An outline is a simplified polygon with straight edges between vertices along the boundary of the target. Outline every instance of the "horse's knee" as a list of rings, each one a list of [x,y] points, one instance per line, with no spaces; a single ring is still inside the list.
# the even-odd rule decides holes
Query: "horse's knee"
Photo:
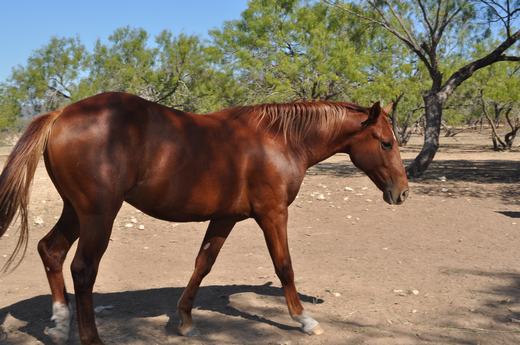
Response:
[[[84,260],[76,257],[72,262],[71,266],[71,270],[72,276],[76,290],[90,290],[94,283],[97,271],[93,264],[89,264]]]

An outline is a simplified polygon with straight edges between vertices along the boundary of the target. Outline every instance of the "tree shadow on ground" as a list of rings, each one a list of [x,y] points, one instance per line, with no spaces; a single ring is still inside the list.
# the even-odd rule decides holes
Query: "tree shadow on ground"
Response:
[[[462,304],[454,303],[452,307],[437,314],[429,314],[424,320],[404,327],[398,324],[387,325],[383,324],[373,325],[352,321],[338,321],[344,327],[353,331],[357,336],[349,344],[371,344],[371,339],[378,344],[451,344],[456,345],[495,344],[520,345],[520,272],[490,272],[481,270],[444,268],[441,272],[447,275],[459,277],[464,276],[482,277],[488,281],[488,288],[471,291],[479,298],[477,307],[471,310]]]
[[[483,290],[475,290],[474,292],[488,297],[482,302],[479,308],[472,311],[494,322],[498,327],[503,326],[507,328],[513,326],[517,330],[520,341],[520,328],[517,326],[520,321],[520,272],[492,272],[473,269],[446,269],[442,272],[447,275],[464,276],[472,276],[481,277],[488,280],[490,287]]]
[[[447,197],[496,198],[507,204],[520,205],[520,161],[502,160],[437,160],[432,162],[430,166],[421,178],[414,179],[412,191],[415,194],[423,194]],[[309,175],[324,175],[336,177],[346,177],[361,176],[361,172],[350,161],[346,160],[342,162],[323,162],[309,169]],[[411,160],[407,160],[404,165],[410,164]]]
[[[94,293],[94,306],[115,306],[112,309],[97,315],[98,319],[103,320],[104,324],[112,323],[118,328],[116,333],[145,343],[151,339],[149,334],[142,334],[137,330],[143,328],[143,318],[150,318],[166,315],[170,318],[163,331],[171,335],[175,334],[178,321],[175,308],[176,302],[180,297],[184,288],[177,287],[108,293]],[[230,329],[239,329],[239,333],[250,333],[255,334],[256,330],[250,327],[256,323],[246,322],[250,320],[276,327],[282,330],[301,333],[298,327],[277,322],[263,316],[239,310],[230,305],[230,296],[242,293],[253,293],[260,296],[283,297],[283,290],[279,287],[273,287],[270,282],[263,285],[218,285],[201,287],[194,305],[194,310],[200,310],[216,312],[228,316],[238,317],[239,321],[233,320],[234,325]],[[0,309],[0,326],[9,314],[27,324],[18,330],[30,335],[46,344],[53,344],[44,333],[44,328],[54,326],[49,320],[51,309],[51,300],[49,295],[40,295]],[[217,321],[206,318],[202,320],[195,318],[196,325],[208,328],[221,328],[226,329],[227,325],[215,325]],[[325,300],[312,296],[298,294],[303,303],[321,304]],[[77,329],[71,335],[71,342],[77,343]],[[73,296],[69,296],[71,301],[75,301]],[[200,341],[204,342],[204,337],[199,337]],[[287,323],[291,322],[287,314]],[[75,319],[71,327],[75,328]],[[150,325],[152,329],[158,325]],[[135,325],[138,318],[139,325]],[[253,313],[256,308],[252,307]]]

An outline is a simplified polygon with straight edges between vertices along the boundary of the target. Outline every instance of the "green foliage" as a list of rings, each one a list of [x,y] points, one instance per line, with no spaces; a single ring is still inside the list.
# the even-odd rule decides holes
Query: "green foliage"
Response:
[[[243,89],[241,103],[275,102],[299,99],[349,99],[352,90],[366,81],[365,64],[368,58],[360,47],[366,46],[366,36],[360,35],[359,22],[352,22],[352,18],[343,12],[322,3],[288,0],[284,1],[270,0],[252,0],[240,20],[225,22],[223,29],[211,31],[216,49],[220,55],[220,63],[225,70],[231,71]]]
[[[29,113],[45,111],[59,107],[68,101],[76,91],[79,79],[88,62],[88,55],[84,46],[80,43],[79,38],[61,38],[53,37],[48,44],[34,52],[28,60],[26,66],[20,66],[14,69],[9,81],[11,86],[17,88],[18,101],[21,107],[26,109]]]
[[[14,125],[21,112],[21,108],[18,100],[21,96],[17,88],[10,86],[6,84],[0,84],[0,129],[10,128]]]
[[[340,8],[323,2],[307,0],[251,0],[239,19],[225,22],[221,28],[210,31],[210,41],[203,41],[195,35],[175,34],[166,30],[153,38],[143,29],[127,27],[116,29],[106,41],[98,40],[91,52],[76,38],[51,38],[48,44],[33,52],[26,64],[15,68],[9,79],[0,85],[0,128],[11,127],[18,117],[50,110],[104,91],[126,91],[165,105],[188,111],[207,112],[234,105],[283,101],[325,99],[351,101],[365,105],[381,100],[385,103],[399,99],[397,111],[399,122],[414,122],[422,113],[423,92],[431,86],[430,72],[421,60],[388,31]],[[472,2],[468,2],[457,19],[446,28],[450,40],[443,41],[438,49],[439,70],[447,76],[470,59],[482,55],[493,45],[493,34],[475,26],[473,19],[480,14]],[[476,111],[449,110],[475,95],[476,83],[485,88],[486,95],[502,101],[519,96],[518,73],[512,75],[505,63],[478,73],[474,83],[463,87],[444,116],[453,125],[464,121]],[[406,14],[402,25],[415,34],[418,42],[428,37],[421,24],[421,11],[416,2],[391,1],[394,9]],[[478,44],[472,47],[461,42],[479,35]],[[455,2],[449,1],[439,11],[451,12]],[[361,8],[355,1],[343,5],[357,11]],[[422,1],[430,9],[438,2]]]

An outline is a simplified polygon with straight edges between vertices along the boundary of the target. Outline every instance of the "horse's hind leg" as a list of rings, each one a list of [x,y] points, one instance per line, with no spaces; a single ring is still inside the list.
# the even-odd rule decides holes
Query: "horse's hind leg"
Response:
[[[64,205],[61,217],[49,233],[38,242],[38,250],[45,268],[52,295],[53,308],[53,314],[51,320],[55,321],[55,327],[51,328],[46,328],[45,332],[55,343],[60,344],[65,343],[69,337],[70,319],[70,313],[64,280],[62,270],[64,260],[71,246],[78,237],[79,229],[79,223],[75,212],[68,201],[64,201]]]
[[[105,206],[103,202],[96,203],[97,205],[91,207],[86,210],[78,211],[78,215],[80,226],[80,237],[77,250],[71,265],[71,270],[74,283],[78,325],[80,340],[83,345],[99,345],[103,344],[99,337],[96,326],[93,305],[93,299],[92,292],[101,258],[105,251],[108,245],[114,219],[122,204],[122,200]]]
[[[209,225],[195,262],[195,269],[187,286],[183,292],[177,306],[178,313],[180,320],[178,330],[181,335],[189,335],[193,334],[193,326],[191,312],[196,294],[203,278],[210,272],[211,268],[215,261],[221,248],[236,222],[224,220],[212,220]]]

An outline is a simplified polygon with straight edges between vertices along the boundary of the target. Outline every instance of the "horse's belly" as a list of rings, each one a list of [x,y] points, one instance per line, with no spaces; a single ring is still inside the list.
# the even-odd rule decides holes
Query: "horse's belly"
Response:
[[[143,212],[158,219],[181,222],[196,221],[201,221],[225,218],[244,219],[249,217],[251,213],[251,209],[248,201],[244,194],[221,188],[206,188],[202,185],[192,187],[190,192],[181,188],[168,188],[160,190],[153,190],[145,188],[139,188],[126,197],[126,201]]]

